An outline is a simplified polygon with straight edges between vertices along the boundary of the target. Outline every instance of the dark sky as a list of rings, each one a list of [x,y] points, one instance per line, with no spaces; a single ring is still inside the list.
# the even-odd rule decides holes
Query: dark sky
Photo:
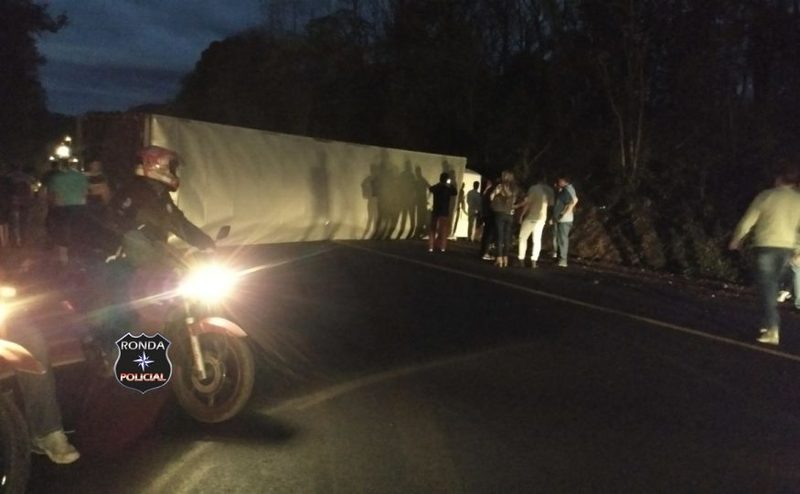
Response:
[[[76,115],[91,110],[123,110],[138,104],[163,102],[173,97],[178,89],[181,77],[192,69],[209,43],[258,24],[261,19],[260,0],[48,0],[51,14],[67,13],[70,24],[57,34],[47,34],[40,39],[39,48],[48,61],[41,69],[42,82],[47,92],[50,111]]]

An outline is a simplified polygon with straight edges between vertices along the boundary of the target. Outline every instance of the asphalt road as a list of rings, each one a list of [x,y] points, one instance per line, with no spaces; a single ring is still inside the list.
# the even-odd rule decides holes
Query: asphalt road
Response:
[[[165,390],[140,396],[111,383],[90,379],[80,364],[58,371],[65,418],[84,457],[72,466],[55,466],[38,457],[34,465],[31,492],[218,492],[379,493],[453,492],[488,493],[535,492],[800,492],[800,317],[785,313],[782,346],[774,350],[753,343],[757,321],[753,299],[656,279],[646,280],[575,265],[565,270],[546,265],[537,270],[514,268],[500,270],[477,260],[473,249],[459,244],[446,254],[428,254],[418,242],[360,243],[356,242],[269,246],[239,254],[238,263],[270,265],[244,283],[232,309],[260,348],[257,392],[246,413],[225,424],[205,427],[183,417]]]

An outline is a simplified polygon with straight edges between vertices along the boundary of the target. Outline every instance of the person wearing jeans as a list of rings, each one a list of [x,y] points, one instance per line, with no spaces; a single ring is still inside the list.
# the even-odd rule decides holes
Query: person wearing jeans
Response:
[[[22,399],[31,440],[31,446],[34,453],[46,455],[53,462],[59,464],[73,463],[80,458],[80,454],[69,442],[64,432],[59,404],[57,399],[54,374],[49,361],[48,344],[36,321],[40,316],[40,307],[30,306],[21,306],[12,312],[0,327],[0,337],[23,346],[47,371],[43,374],[17,373],[17,381]],[[52,287],[52,283],[47,266],[30,257],[12,264],[18,267],[11,271],[7,281],[5,270],[0,269],[0,279],[4,284],[8,281],[26,296],[30,293],[39,293],[42,286]]]
[[[752,202],[737,226],[729,246],[731,250],[740,250],[744,237],[753,230],[756,264],[756,284],[761,312],[761,329],[757,341],[766,344],[779,345],[779,335],[780,319],[777,307],[777,298],[780,278],[787,268],[798,243],[797,235],[800,230],[800,192],[797,187],[800,176],[800,170],[795,163],[786,163],[785,170],[775,179],[775,187],[762,192]]]
[[[797,311],[800,311],[800,252],[796,251],[795,252],[791,265],[793,278],[794,296],[794,306]]]
[[[495,224],[497,239],[497,254],[496,265],[499,267],[508,267],[508,253],[510,249],[512,236],[514,207],[517,193],[517,190],[512,172],[508,171],[504,171],[501,176],[501,181],[491,194],[491,208],[494,213]]]
[[[567,267],[569,246],[569,236],[574,219],[574,209],[578,202],[578,198],[570,179],[564,175],[558,177],[557,186],[560,190],[555,199],[553,214],[556,224],[555,232],[558,256],[558,267]]]

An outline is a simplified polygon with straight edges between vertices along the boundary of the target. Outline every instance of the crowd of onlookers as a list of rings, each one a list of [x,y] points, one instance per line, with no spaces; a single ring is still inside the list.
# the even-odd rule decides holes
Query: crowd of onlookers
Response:
[[[568,176],[561,173],[551,187],[542,176],[534,177],[534,182],[525,192],[519,187],[512,172],[504,170],[498,180],[485,179],[483,185],[476,180],[463,200],[460,193],[457,207],[468,216],[467,238],[474,243],[480,239],[480,257],[502,268],[508,267],[516,233],[518,266],[537,268],[542,248],[542,238],[545,227],[551,224],[553,236],[553,255],[559,267],[567,267],[570,237],[578,196]],[[782,172],[777,176],[774,187],[757,196],[738,225],[730,245],[730,249],[739,250],[744,238],[752,231],[757,293],[761,301],[762,322],[758,342],[770,344],[779,344],[779,316],[776,303],[792,300],[795,309],[800,312],[800,171],[796,164],[787,159]],[[428,250],[445,252],[452,212],[447,208],[456,192],[448,174],[442,174],[440,182],[429,189],[434,198]]]
[[[468,221],[467,234],[468,240],[481,243],[480,255],[482,259],[492,261],[499,267],[509,267],[509,256],[513,257],[514,240],[517,244],[516,257],[521,267],[529,265],[536,269],[542,250],[542,239],[545,226],[549,223],[553,230],[553,256],[561,267],[568,266],[569,241],[578,197],[569,177],[563,174],[558,177],[553,186],[548,185],[543,176],[535,177],[533,184],[525,191],[518,186],[512,171],[503,171],[498,180],[486,179],[481,190],[481,182],[475,181],[463,201],[459,195],[458,209],[464,212]],[[446,249],[447,234],[450,230],[449,220],[452,215],[448,208],[451,198],[457,194],[447,174],[442,174],[440,182],[430,188],[433,198],[432,219],[429,238],[429,251]],[[530,252],[527,245],[530,239],[531,243]]]
[[[90,160],[84,171],[79,169],[79,163],[74,160],[52,160],[49,169],[38,179],[30,170],[24,170],[16,165],[11,171],[0,176],[0,247],[13,247],[20,248],[33,244],[38,219],[42,216],[39,212],[43,212],[43,222],[46,244],[53,248],[57,260],[64,265],[68,262],[70,250],[83,252],[96,248],[103,237],[102,227],[111,195],[111,190],[99,160]]]

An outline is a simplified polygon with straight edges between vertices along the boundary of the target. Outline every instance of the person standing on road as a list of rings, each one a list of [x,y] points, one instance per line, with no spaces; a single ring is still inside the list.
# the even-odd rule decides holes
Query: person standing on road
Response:
[[[468,217],[468,238],[470,242],[475,242],[475,235],[474,235],[476,228],[480,226],[480,220],[482,199],[479,190],[480,182],[478,181],[473,182],[472,190],[469,191],[466,196],[467,209],[466,213]]]
[[[514,206],[518,190],[515,182],[513,173],[510,171],[504,171],[501,175],[501,181],[491,194],[491,207],[494,214],[496,233],[497,253],[496,266],[504,268],[508,266],[508,252],[511,246]]]
[[[525,256],[527,249],[527,239],[532,236],[531,266],[536,269],[541,250],[542,233],[547,219],[548,208],[553,205],[555,199],[553,189],[546,184],[544,178],[540,177],[533,186],[529,188],[526,198],[520,203],[514,206],[523,208],[520,218],[520,228],[518,252],[518,258],[521,265],[525,266]]]
[[[796,185],[800,179],[800,170],[793,162],[779,174],[775,181],[775,186],[757,195],[738,224],[729,245],[730,250],[740,250],[744,238],[752,231],[756,262],[756,280],[762,315],[760,335],[756,341],[767,344],[779,345],[780,317],[777,308],[777,300],[779,280],[798,246],[798,235],[800,231],[800,193]]]
[[[49,203],[52,207],[50,211],[58,262],[62,265],[68,264],[70,254],[74,256],[77,245],[82,239],[83,229],[86,216],[85,212],[89,183],[87,177],[76,169],[77,163],[71,163],[60,173],[53,175],[49,182],[48,191]]]
[[[481,221],[482,225],[481,248],[480,256],[483,260],[494,261],[495,259],[489,252],[491,243],[495,240],[495,234],[496,232],[493,212],[491,208],[491,196],[496,185],[491,179],[487,179],[484,190],[481,196]]]
[[[560,190],[556,196],[553,211],[557,247],[558,261],[558,267],[567,267],[568,263],[569,239],[570,232],[572,228],[574,219],[574,209],[578,202],[578,198],[570,179],[565,175],[562,174],[557,181],[557,185]]]
[[[433,205],[429,230],[428,252],[433,252],[434,248],[438,248],[442,252],[446,252],[447,239],[450,233],[450,202],[452,197],[457,195],[457,191],[452,184],[452,180],[447,173],[442,173],[438,183],[428,188],[433,197]]]

